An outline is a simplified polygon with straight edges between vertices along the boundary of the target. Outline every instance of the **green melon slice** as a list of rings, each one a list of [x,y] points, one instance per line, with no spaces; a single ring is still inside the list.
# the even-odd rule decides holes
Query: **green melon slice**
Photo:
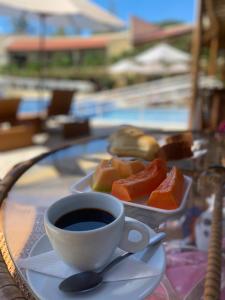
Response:
[[[112,183],[116,180],[120,179],[120,176],[118,170],[114,167],[112,166],[111,161],[112,160],[102,160],[96,169],[94,175],[93,173],[92,182],[92,189],[96,191],[103,192],[111,192],[112,187]]]

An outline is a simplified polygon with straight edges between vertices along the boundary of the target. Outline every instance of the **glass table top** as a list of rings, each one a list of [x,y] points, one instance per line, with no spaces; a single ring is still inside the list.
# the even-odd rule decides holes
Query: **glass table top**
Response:
[[[45,232],[43,222],[43,216],[46,209],[48,207],[57,200],[65,196],[70,194],[70,188],[74,183],[94,169],[101,159],[111,157],[107,152],[108,141],[104,138],[97,138],[99,139],[86,140],[50,154],[36,163],[25,172],[17,181],[13,186],[4,202],[3,211],[3,223],[4,233],[8,249],[13,260],[16,265],[19,258],[25,258],[29,256],[32,247],[35,243]],[[201,202],[200,198],[196,192],[196,171],[199,167],[198,164],[191,165],[192,170],[185,170],[186,174],[193,177],[194,181],[191,192],[188,207],[196,205],[204,207],[205,203]],[[18,268],[26,280],[25,270]],[[205,161],[202,161],[201,168],[205,167]],[[179,237],[180,233],[176,232],[175,238]],[[174,238],[173,233],[170,238]]]
[[[98,139],[81,144],[72,146],[58,151],[41,160],[26,171],[18,180],[9,193],[4,204],[4,219],[3,224],[6,241],[11,255],[16,263],[18,258],[25,257],[29,254],[30,249],[35,241],[44,233],[43,220],[43,213],[47,207],[57,200],[69,194],[71,185],[86,174],[95,168],[100,159],[110,156],[106,152],[107,141],[103,139]]]

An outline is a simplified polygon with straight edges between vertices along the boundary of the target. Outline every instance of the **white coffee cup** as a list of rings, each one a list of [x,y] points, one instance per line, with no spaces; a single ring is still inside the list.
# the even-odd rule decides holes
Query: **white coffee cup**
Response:
[[[62,260],[68,264],[73,265],[82,270],[92,270],[100,267],[107,263],[117,247],[129,252],[136,252],[146,247],[150,239],[148,226],[136,220],[125,220],[125,216],[123,203],[111,195],[97,192],[91,192],[89,193],[82,193],[68,196],[59,200],[49,207],[46,212],[44,218],[45,229],[53,248]],[[105,226],[93,230],[83,231],[70,231],[65,229],[61,229],[55,226],[55,222],[64,215],[72,211],[86,208],[102,209],[115,217],[115,220]],[[138,232],[141,238],[137,241],[133,241],[129,240],[129,233],[133,230]]]

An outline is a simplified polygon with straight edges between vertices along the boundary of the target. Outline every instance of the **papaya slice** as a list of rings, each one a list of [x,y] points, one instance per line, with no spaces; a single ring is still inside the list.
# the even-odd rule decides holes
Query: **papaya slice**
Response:
[[[184,186],[184,177],[182,173],[178,168],[174,167],[173,167],[171,171],[169,173],[166,178],[151,194],[147,202],[147,205],[158,208],[170,210],[175,209],[179,207],[183,196]]]
[[[112,166],[116,168],[118,171],[121,177],[122,178],[126,178],[133,174],[137,173],[145,168],[145,167],[144,163],[138,160],[134,160],[126,161],[116,158],[113,158],[112,161]]]
[[[112,160],[102,160],[98,166],[97,167],[93,175],[92,180],[92,189],[96,191],[103,192],[111,192],[112,186],[113,181],[117,180],[120,178],[121,178],[118,171],[115,167],[112,166],[111,161]]]
[[[143,196],[148,195],[166,178],[167,169],[166,165],[166,161],[160,159],[156,159],[150,163],[145,169],[135,174],[130,176],[126,179],[122,179],[114,181],[112,187],[112,195],[122,200],[128,201],[132,201],[138,198]]]

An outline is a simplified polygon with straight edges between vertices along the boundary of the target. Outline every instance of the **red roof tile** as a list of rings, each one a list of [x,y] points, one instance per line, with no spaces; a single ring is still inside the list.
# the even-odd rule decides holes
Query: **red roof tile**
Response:
[[[162,29],[160,27],[154,24],[150,23],[138,18],[133,16],[131,19],[131,26],[132,34],[133,36],[137,36],[145,34],[149,34],[151,32],[155,32]]]
[[[106,36],[102,37],[78,38],[63,37],[51,38],[47,38],[44,42],[44,47],[43,47],[45,51],[60,51],[76,49],[94,49],[105,48],[107,45],[109,40]],[[6,49],[10,52],[32,52],[39,51],[41,47],[40,46],[40,38],[23,37],[25,38],[17,38],[10,43]]]
[[[168,28],[161,28],[157,30],[153,31],[145,32],[139,33],[141,34],[135,35],[133,37],[133,41],[135,45],[142,44],[143,44],[154,41],[161,40],[172,37],[183,35],[189,33],[191,33],[193,29],[193,26],[191,25],[178,25]]]
[[[158,26],[144,21],[133,16],[131,23],[131,30],[132,42],[136,45],[148,43],[154,41],[160,40],[189,33],[193,30],[193,25],[177,25],[172,27],[166,28],[162,28]],[[99,49],[106,48],[112,39],[112,34],[102,36],[82,37],[62,37],[46,38],[43,47],[45,51],[63,51],[72,50],[95,49]],[[40,42],[39,38],[35,37],[19,37],[21,38],[16,38],[8,45],[7,50],[10,52],[33,52],[40,51]]]

